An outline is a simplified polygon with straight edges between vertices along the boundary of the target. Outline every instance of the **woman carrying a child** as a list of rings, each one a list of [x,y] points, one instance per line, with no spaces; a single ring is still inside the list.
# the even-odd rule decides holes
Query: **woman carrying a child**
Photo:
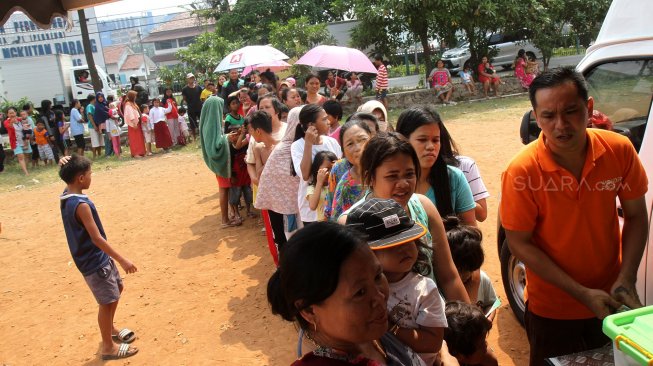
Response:
[[[515,60],[513,65],[515,70],[515,76],[519,79],[520,83],[523,88],[528,89],[536,75],[532,74],[526,73],[526,68],[527,62],[526,53],[524,49],[520,49]]]
[[[481,62],[478,66],[478,79],[483,85],[484,95],[487,99],[490,88],[494,89],[496,97],[500,96],[500,92],[499,87],[501,83],[501,79],[494,69],[487,56],[483,56]]]

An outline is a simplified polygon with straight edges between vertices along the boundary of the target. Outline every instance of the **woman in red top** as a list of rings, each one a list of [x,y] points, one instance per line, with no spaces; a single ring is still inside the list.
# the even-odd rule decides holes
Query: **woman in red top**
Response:
[[[162,107],[167,110],[169,103],[173,106],[170,112],[166,114],[166,120],[168,128],[170,132],[171,137],[173,141],[173,145],[182,144],[179,138],[181,136],[178,119],[178,110],[175,98],[173,96],[173,92],[171,88],[166,88],[162,100]]]
[[[484,96],[488,99],[488,92],[491,87],[493,88],[496,96],[500,96],[500,92],[499,87],[501,83],[501,79],[494,69],[494,68],[489,61],[487,56],[484,56],[481,61],[478,67],[478,79],[483,85]]]
[[[17,138],[15,129],[14,124],[18,123],[17,114],[17,110],[13,107],[9,107],[7,111],[7,118],[3,123],[9,137],[10,145],[25,175],[29,175],[26,164],[26,158],[27,154],[23,150],[23,141],[20,141],[20,144],[17,143]],[[31,148],[28,153],[31,155]]]

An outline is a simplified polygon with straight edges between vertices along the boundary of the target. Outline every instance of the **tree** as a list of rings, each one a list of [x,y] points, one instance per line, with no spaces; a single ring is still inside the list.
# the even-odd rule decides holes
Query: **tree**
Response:
[[[290,20],[306,16],[309,24],[316,24],[340,20],[344,20],[349,11],[346,5],[348,0],[294,0],[265,2],[261,0],[238,0],[231,6],[227,0],[205,0],[197,2],[196,8],[202,8],[196,12],[204,17],[215,19],[217,28],[222,36],[230,40],[239,41],[244,44],[267,44],[271,41],[269,37],[272,22],[287,24]]]
[[[181,61],[189,66],[197,72],[207,74],[211,74],[215,68],[226,55],[242,46],[235,42],[229,41],[215,32],[208,32],[199,35],[189,47],[183,50],[178,51],[176,55]]]
[[[406,47],[416,41],[420,43],[423,49],[426,66],[426,74],[432,69],[430,40],[437,35],[437,29],[446,29],[447,20],[442,10],[438,5],[439,0],[428,1],[418,0],[388,0],[380,2],[375,0],[353,0],[355,17],[360,21],[352,33],[352,45],[361,49],[373,46],[376,51],[389,56],[395,54],[397,49]]]
[[[566,25],[571,25],[572,29],[582,42],[586,45],[597,35],[601,22],[608,10],[610,1],[606,0],[530,0],[526,17],[522,18],[526,26],[536,31],[532,32],[531,41],[542,53],[544,66],[547,70],[554,49],[564,44],[567,36],[563,31]]]
[[[327,29],[326,24],[321,24],[311,25],[307,17],[293,18],[286,24],[274,22],[269,25],[271,29],[269,39],[272,46],[282,51],[291,58],[300,57],[315,46],[322,44],[335,44],[335,40]]]
[[[80,30],[82,38],[82,44],[85,51],[85,56],[89,70],[93,87],[96,93],[102,91],[103,83],[98,74],[95,64],[90,40],[88,30],[84,9],[78,9],[78,15],[80,26]]]

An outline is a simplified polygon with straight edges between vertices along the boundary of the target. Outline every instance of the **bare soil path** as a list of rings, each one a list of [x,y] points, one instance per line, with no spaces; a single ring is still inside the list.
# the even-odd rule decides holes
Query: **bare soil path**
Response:
[[[107,364],[160,365],[287,365],[294,360],[297,336],[294,326],[271,314],[266,301],[266,283],[274,268],[266,243],[254,219],[249,219],[239,228],[219,229],[218,186],[197,151],[181,151],[94,172],[92,186],[88,193],[97,206],[110,242],[138,266],[139,272],[125,277],[125,290],[116,314],[117,326],[135,329],[139,338],[135,343],[141,353],[129,359]],[[0,193],[2,233],[0,241],[0,365],[102,365],[98,357],[100,341],[96,322],[97,308],[93,298],[70,257],[60,217],[58,198],[64,186],[59,182],[43,184],[36,188]],[[464,154],[475,158],[491,194],[488,219],[482,225],[487,260],[484,269],[491,277],[505,305],[500,309],[488,342],[498,355],[501,365],[525,365],[528,359],[527,343],[524,332],[508,308],[501,281],[496,245],[496,219],[501,171],[509,160],[521,147],[518,136],[519,122],[528,105],[525,101],[483,113],[468,113],[444,122]]]

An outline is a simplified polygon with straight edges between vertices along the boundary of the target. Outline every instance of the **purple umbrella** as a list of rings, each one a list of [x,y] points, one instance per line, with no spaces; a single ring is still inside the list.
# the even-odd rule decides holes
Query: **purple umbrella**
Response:
[[[367,56],[359,50],[351,48],[336,46],[321,45],[312,49],[294,63],[297,64],[329,69],[334,69],[353,72],[377,73],[377,70]]]

